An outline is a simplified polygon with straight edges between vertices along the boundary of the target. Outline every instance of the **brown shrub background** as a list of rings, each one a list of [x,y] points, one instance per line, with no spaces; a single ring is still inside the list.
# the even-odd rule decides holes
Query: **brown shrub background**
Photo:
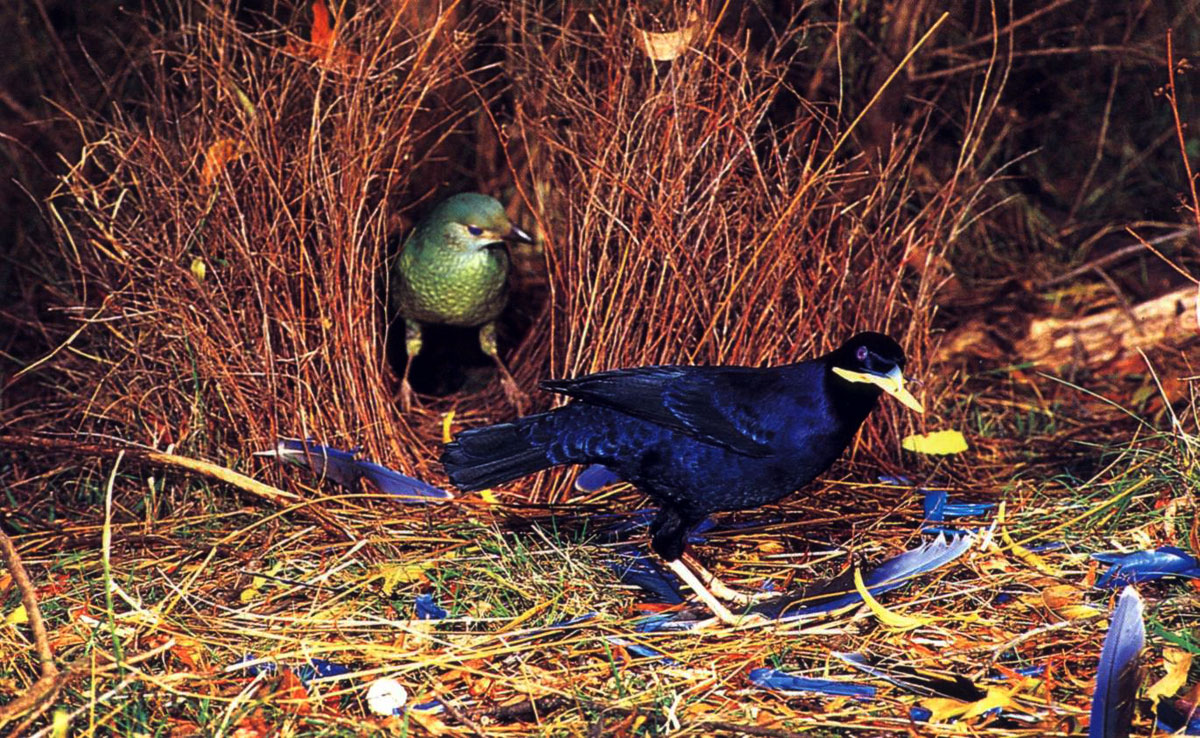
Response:
[[[865,53],[837,67],[836,43],[859,44],[853,26],[830,25],[829,8],[763,9],[735,4],[705,9],[692,47],[672,62],[651,62],[639,41],[639,28],[670,31],[690,23],[684,7],[575,7],[516,0],[467,5],[365,3],[342,9],[332,53],[310,47],[311,7],[273,5],[260,10],[227,3],[151,7],[127,20],[140,25],[112,105],[72,118],[85,145],[46,208],[68,276],[49,300],[61,325],[52,356],[8,385],[47,388],[36,410],[10,405],[9,420],[27,428],[100,434],[238,465],[279,436],[310,437],[341,447],[359,446],[381,461],[436,481],[441,412],[455,408],[461,423],[476,424],[511,414],[497,390],[433,399],[407,418],[396,409],[389,357],[384,270],[411,221],[443,195],[470,188],[495,193],[540,237],[540,248],[519,254],[520,327],[501,348],[519,380],[543,407],[553,399],[534,390],[537,378],[651,363],[778,363],[806,358],[865,328],[887,331],[907,345],[914,375],[923,376],[939,290],[951,279],[949,256],[971,271],[978,259],[955,251],[966,232],[990,238],[995,222],[978,222],[996,203],[1013,117],[999,105],[1015,54],[997,19],[958,12],[907,65],[899,60],[938,19],[931,9],[888,19],[888,42],[873,63]],[[895,448],[895,408],[887,408],[868,448],[885,455]],[[241,153],[204,181],[205,152],[224,139]],[[976,54],[965,86],[936,75],[959,64],[966,48]],[[933,407],[957,379],[945,375],[929,386]],[[824,93],[847,86],[868,92],[854,99]],[[1078,23],[1071,7],[1045,19]],[[1151,52],[1131,45],[1129,59],[1144,60]]]

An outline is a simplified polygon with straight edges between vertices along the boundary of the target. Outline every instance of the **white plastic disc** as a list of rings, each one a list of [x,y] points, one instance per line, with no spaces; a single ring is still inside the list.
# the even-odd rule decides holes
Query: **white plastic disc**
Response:
[[[382,715],[395,715],[405,705],[408,696],[405,687],[393,678],[382,678],[373,682],[370,686],[367,693],[367,701],[369,709],[375,714]]]

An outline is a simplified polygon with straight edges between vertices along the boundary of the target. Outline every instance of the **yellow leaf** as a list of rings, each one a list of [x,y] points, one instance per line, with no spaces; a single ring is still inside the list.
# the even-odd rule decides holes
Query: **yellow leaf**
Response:
[[[1084,619],[1100,616],[1104,613],[1096,608],[1081,603],[1083,592],[1080,588],[1070,584],[1065,584],[1048,587],[1042,593],[1043,601],[1047,608],[1057,615],[1067,620]]]
[[[694,12],[690,12],[685,26],[679,30],[665,33],[651,32],[638,29],[645,51],[651,59],[658,61],[670,61],[678,57],[688,49],[700,28],[700,17]]]
[[[1193,656],[1187,651],[1166,647],[1163,656],[1166,674],[1152,685],[1146,692],[1146,697],[1156,704],[1162,698],[1173,696],[1186,683]]]
[[[24,624],[28,622],[28,612],[23,604],[19,606],[5,618],[5,623],[9,625]]]
[[[52,738],[67,738],[71,720],[69,711],[62,709],[56,709],[53,715],[52,722]]]
[[[487,503],[492,505],[499,504],[499,501],[492,489],[488,488],[480,491],[480,498]]]
[[[422,580],[425,571],[433,566],[433,561],[405,564],[383,564],[378,567],[377,574],[383,578],[382,588],[385,595],[390,596],[398,584],[416,582]]]
[[[883,625],[894,630],[910,630],[931,623],[932,620],[898,614],[882,606],[871,594],[865,585],[860,570],[856,568],[854,574],[855,588],[870,610]]]
[[[963,702],[955,699],[940,697],[921,699],[920,705],[930,711],[929,724],[938,724],[947,722],[961,716],[968,708],[970,703]]]
[[[261,590],[255,587],[250,587],[240,592],[239,597],[239,601],[244,604],[248,604],[261,596]]]
[[[932,712],[929,723],[934,724],[943,722],[960,717],[966,719],[977,717],[993,709],[999,708],[1020,709],[1013,701],[1013,690],[993,686],[988,688],[986,696],[974,702],[964,702],[948,698],[930,698],[919,701],[921,705]]]
[[[206,274],[206,265],[203,259],[195,256],[190,265],[190,270],[194,277],[199,281],[204,281]]]
[[[451,426],[455,416],[455,410],[450,410],[443,416],[442,423],[442,437],[444,445],[452,442]]]
[[[903,439],[902,446],[905,450],[930,455],[951,455],[966,451],[968,446],[964,436],[957,430],[943,430],[921,435],[911,435]]]
[[[1006,502],[1002,501],[997,511],[996,527],[1001,539],[1012,554],[1025,563],[1035,569],[1050,576],[1061,577],[1062,573],[1054,567],[1046,563],[1044,559],[1015,542],[1008,533],[1005,526]]]
[[[239,103],[243,109],[250,117],[254,117],[256,114],[256,109],[253,103],[245,92],[235,84],[232,84],[234,91]]]
[[[206,187],[210,186],[222,172],[228,163],[244,153],[244,144],[228,137],[218,140],[209,146],[205,154],[205,161],[201,173],[201,184]]]

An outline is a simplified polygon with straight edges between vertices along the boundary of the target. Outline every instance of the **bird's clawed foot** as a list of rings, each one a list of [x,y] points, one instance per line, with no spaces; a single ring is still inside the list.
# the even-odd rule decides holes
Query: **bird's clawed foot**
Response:
[[[750,613],[743,615],[736,615],[726,606],[717,599],[691,569],[690,570],[682,558],[666,562],[668,568],[678,576],[697,596],[707,607],[714,614],[715,618],[703,621],[695,627],[701,629],[711,627],[718,622],[727,626],[741,629],[760,626],[770,623],[770,620],[758,613]]]
[[[406,377],[402,381],[397,397],[402,412],[406,414],[411,411],[415,395]]]
[[[492,359],[496,366],[499,374],[502,388],[508,401],[512,405],[519,415],[524,415],[528,402],[528,396],[519,387],[500,358],[496,341],[496,326],[493,321],[482,325],[479,333],[480,349]]]
[[[764,627],[773,624],[772,620],[758,613],[748,613],[744,615],[738,615],[730,613],[728,618],[714,612],[714,617],[699,621],[689,630],[706,630],[721,627],[728,627],[741,630]]]
[[[708,570],[689,554],[685,553],[683,559],[688,567],[695,573],[713,595],[722,600],[745,607],[767,600],[777,595],[777,593],[769,592],[746,593],[733,589]]]

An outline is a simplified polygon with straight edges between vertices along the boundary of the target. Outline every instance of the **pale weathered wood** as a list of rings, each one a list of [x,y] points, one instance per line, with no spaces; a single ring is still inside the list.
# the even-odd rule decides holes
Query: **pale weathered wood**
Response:
[[[1005,337],[1013,349],[996,352],[996,326],[979,319],[970,321],[948,336],[937,353],[937,359],[948,360],[965,355],[980,357],[996,356],[1000,353],[1019,358],[1021,362],[1032,362],[1042,368],[1055,369],[1067,366],[1098,366],[1124,357],[1140,349],[1145,350],[1165,342],[1176,342],[1200,336],[1200,286],[1189,285],[1153,299],[1128,307],[1117,307],[1098,313],[1077,318],[1033,318],[1024,327],[1023,335]]]

